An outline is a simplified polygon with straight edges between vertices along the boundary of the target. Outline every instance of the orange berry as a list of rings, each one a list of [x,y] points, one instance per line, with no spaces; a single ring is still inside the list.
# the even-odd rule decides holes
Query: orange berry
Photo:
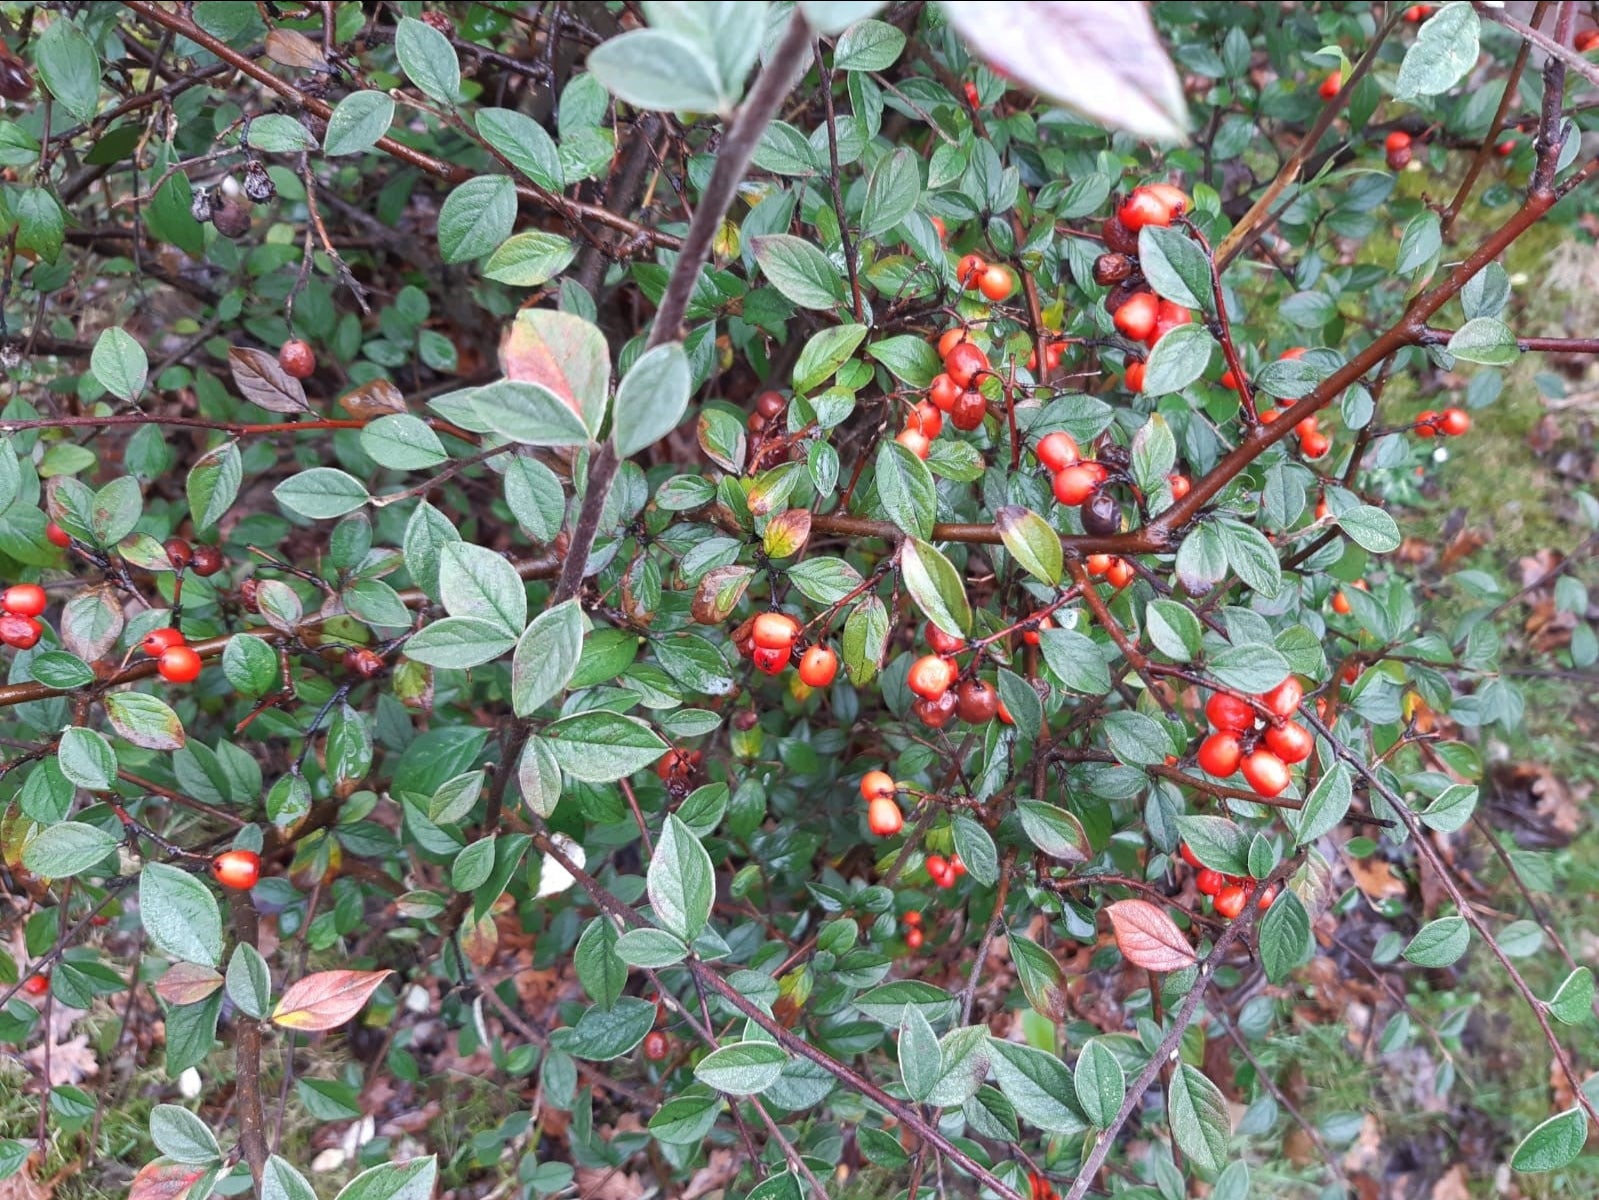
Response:
[[[795,619],[781,612],[769,611],[760,614],[755,618],[752,630],[752,640],[758,648],[789,650],[799,635],[799,626]]]
[[[869,801],[867,817],[868,827],[872,834],[879,837],[888,837],[899,833],[903,826],[903,815],[896,801],[890,796],[879,796]]]
[[[821,688],[830,685],[836,676],[838,668],[838,657],[830,648],[818,645],[810,647],[801,658],[798,670],[799,677],[808,687]]]
[[[947,658],[936,655],[926,655],[914,662],[907,676],[907,687],[922,699],[936,699],[944,695],[953,683],[957,673],[956,665]]]
[[[250,850],[231,850],[218,855],[211,863],[212,874],[220,884],[232,890],[247,891],[254,887],[260,877],[261,863],[259,854]]]

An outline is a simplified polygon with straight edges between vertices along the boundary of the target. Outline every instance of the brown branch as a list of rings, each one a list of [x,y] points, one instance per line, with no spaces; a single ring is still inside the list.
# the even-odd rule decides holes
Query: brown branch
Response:
[[[262,1039],[260,1023],[242,1014],[235,1024],[236,1093],[239,1120],[239,1136],[240,1148],[249,1167],[258,1193],[269,1154],[261,1086],[261,1063]],[[229,898],[235,935],[239,943],[256,946],[259,936],[259,925],[256,911],[248,892],[233,892]]]

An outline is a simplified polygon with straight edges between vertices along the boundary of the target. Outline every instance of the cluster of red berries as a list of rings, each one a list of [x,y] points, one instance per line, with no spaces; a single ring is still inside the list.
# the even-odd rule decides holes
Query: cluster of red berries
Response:
[[[1394,130],[1388,134],[1385,140],[1385,150],[1388,166],[1395,171],[1403,170],[1412,160],[1412,136],[1403,130]]]
[[[966,254],[958,262],[956,270],[957,281],[964,290],[980,292],[983,297],[992,302],[999,302],[1009,297],[1015,286],[1015,281],[1010,271],[1002,265],[990,263],[977,254]]]
[[[1415,426],[1416,436],[1423,438],[1431,438],[1437,436],[1461,436],[1471,429],[1471,419],[1468,413],[1459,407],[1451,406],[1441,412],[1426,410],[1418,415]]]
[[[879,837],[888,837],[899,833],[903,826],[903,815],[896,799],[897,785],[889,774],[880,770],[871,770],[864,775],[860,784],[861,797],[867,802],[867,824],[872,834]]]
[[[901,922],[905,929],[903,936],[906,947],[913,951],[920,949],[924,941],[924,934],[922,928],[922,914],[918,911],[912,910],[902,915]]]
[[[232,890],[247,891],[253,888],[259,880],[261,871],[261,859],[257,852],[249,850],[230,850],[218,855],[212,860],[211,869],[214,878],[223,886]]]
[[[946,858],[940,855],[935,854],[927,856],[924,865],[933,883],[941,889],[948,889],[954,887],[957,881],[967,873],[967,868],[957,853]]]
[[[1223,780],[1239,770],[1256,794],[1269,799],[1278,795],[1290,784],[1288,765],[1305,761],[1314,749],[1314,738],[1301,726],[1291,720],[1303,697],[1303,686],[1292,675],[1271,690],[1250,700],[1228,692],[1215,692],[1205,704],[1206,715],[1214,731],[1202,741],[1197,754],[1198,765],[1210,775]],[[1262,729],[1257,729],[1258,705],[1268,714]]]
[[[15,649],[30,649],[39,642],[44,626],[38,619],[47,606],[47,597],[43,588],[36,584],[17,584],[9,587],[0,596],[0,642]]]
[[[1138,232],[1146,226],[1168,227],[1190,209],[1190,199],[1182,190],[1166,182],[1138,186],[1102,226],[1102,237],[1107,250],[1093,263],[1094,282],[1110,288],[1103,303],[1119,333],[1152,349],[1172,328],[1192,322],[1192,313],[1180,304],[1158,297],[1147,286],[1137,265]],[[1127,388],[1138,393],[1144,386],[1145,363],[1130,360],[1126,368]]]
[[[734,633],[735,646],[763,673],[776,676],[790,664],[801,628],[794,618],[776,610],[758,614]],[[801,681],[811,688],[826,687],[832,683],[839,669],[836,652],[820,644],[807,648],[801,655],[798,672]]]
[[[170,683],[189,683],[198,678],[202,669],[202,660],[196,651],[188,645],[182,632],[173,625],[152,630],[141,642],[141,649],[148,656],[156,660],[158,673]]]
[[[968,432],[978,429],[987,413],[987,401],[977,386],[983,374],[990,370],[990,361],[986,352],[974,342],[966,329],[958,327],[945,331],[936,345],[945,369],[931,381],[925,400],[916,405],[896,441],[921,458],[927,458],[933,440],[942,430],[945,416],[956,429]]]
[[[961,672],[953,656],[963,651],[964,641],[940,629],[929,621],[924,630],[927,643],[932,652],[917,659],[911,666],[905,684],[918,698],[912,707],[916,715],[930,728],[942,729],[953,717],[972,724],[984,724],[996,716],[1009,723],[1009,713],[1004,711],[997,691],[992,685],[974,675],[959,680]]]
[[[1180,849],[1183,860],[1196,871],[1195,888],[1202,895],[1212,898],[1214,910],[1218,916],[1228,920],[1234,919],[1241,914],[1247,902],[1249,886],[1253,881],[1251,877],[1227,875],[1205,866],[1185,842]],[[1279,891],[1275,885],[1262,890],[1257,900],[1257,907],[1262,910],[1269,908]]]

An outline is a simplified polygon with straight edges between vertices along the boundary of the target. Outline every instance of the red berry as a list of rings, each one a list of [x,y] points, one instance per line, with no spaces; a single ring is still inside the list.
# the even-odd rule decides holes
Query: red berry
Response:
[[[1278,726],[1267,727],[1264,740],[1268,749],[1285,763],[1290,764],[1301,762],[1309,758],[1314,748],[1314,739],[1302,726],[1290,721]]]
[[[1277,716],[1286,718],[1292,716],[1297,710],[1303,698],[1303,688],[1298,679],[1291,674],[1278,685],[1262,695],[1261,700],[1271,712]]]
[[[1195,854],[1187,843],[1182,843],[1180,846],[1180,855],[1185,862],[1190,866],[1197,869],[1202,868],[1203,864]]]
[[[1158,304],[1155,324],[1143,341],[1152,348],[1171,330],[1181,325],[1191,323],[1192,317],[1190,310],[1169,300],[1161,299]],[[1142,390],[1142,371],[1138,376],[1138,389]]]
[[[866,772],[860,783],[860,791],[863,798],[869,801],[880,798],[892,797],[896,789],[894,781],[888,773],[880,770]]]
[[[38,643],[42,634],[43,626],[36,618],[14,614],[0,615],[0,642],[17,649],[29,649]]]
[[[260,876],[261,859],[257,852],[249,850],[231,850],[218,855],[211,863],[212,874],[221,885],[233,890],[246,891],[254,887]]]
[[[974,678],[961,683],[957,690],[957,714],[961,720],[971,724],[980,724],[989,721],[996,715],[998,708],[998,695],[996,690],[986,682]]]
[[[1255,711],[1248,703],[1236,696],[1223,692],[1213,694],[1207,702],[1205,710],[1208,720],[1216,729],[1237,732],[1252,729],[1255,719]]]
[[[141,641],[141,649],[147,656],[159,659],[168,649],[186,644],[184,636],[176,627],[162,627],[152,631]]]
[[[947,373],[939,373],[933,380],[929,388],[928,397],[935,407],[946,414],[950,411],[963,390]]]
[[[787,400],[781,393],[774,390],[765,390],[756,399],[756,412],[765,419],[770,420],[776,417],[786,408]]]
[[[67,548],[71,543],[71,537],[54,520],[47,523],[45,534],[47,540],[52,544],[60,548]]]
[[[901,920],[904,925],[908,927],[920,926],[923,922],[923,918],[921,912],[917,910],[910,910],[903,915]]]
[[[174,645],[163,651],[158,660],[158,672],[167,681],[177,683],[188,683],[197,679],[201,672],[202,664],[200,657],[192,648],[186,645]]]
[[[972,389],[962,393],[951,410],[950,419],[955,428],[966,432],[970,432],[980,428],[987,413],[987,401],[979,391]]]
[[[904,933],[904,940],[907,948],[914,951],[920,949],[924,942],[924,935],[922,929],[915,927],[911,927]]]
[[[957,326],[945,331],[940,337],[937,344],[937,351],[941,360],[947,360],[954,347],[963,342],[971,341],[970,331],[963,327]]]
[[[942,431],[944,420],[944,411],[930,401],[923,401],[916,405],[907,421],[907,430],[916,430],[929,439],[937,437]]]
[[[1319,86],[1318,91],[1322,99],[1331,100],[1338,94],[1342,87],[1342,78],[1341,71],[1333,71],[1326,76]]]
[[[919,459],[926,460],[930,453],[932,444],[930,437],[915,427],[907,427],[895,436],[895,441],[909,451]]]
[[[1036,454],[1040,463],[1051,472],[1057,472],[1077,463],[1080,458],[1079,446],[1073,437],[1068,433],[1057,431],[1046,435],[1040,441],[1036,449]]]
[[[1154,331],[1159,311],[1159,300],[1150,292],[1140,292],[1127,299],[1114,313],[1113,320],[1116,328],[1127,337],[1142,342]]]
[[[982,276],[988,269],[988,263],[978,254],[967,254],[958,261],[956,272],[956,279],[965,290],[975,290],[979,287]]]
[[[1030,628],[1023,631],[1022,638],[1024,643],[1035,646],[1040,644],[1040,632],[1054,627],[1054,621],[1047,615],[1037,619],[1035,628]]]
[[[1471,418],[1464,410],[1458,407],[1449,407],[1444,410],[1439,419],[1439,431],[1448,436],[1461,436],[1471,428]]]
[[[1318,458],[1326,454],[1330,446],[1330,441],[1325,435],[1315,432],[1301,438],[1301,450],[1307,458]]]
[[[967,875],[967,868],[959,854],[953,854],[949,861],[950,871],[958,878]]]
[[[1269,799],[1278,795],[1287,788],[1291,777],[1282,759],[1268,749],[1257,749],[1243,759],[1241,769],[1245,779],[1257,794]]]
[[[809,687],[820,688],[830,685],[836,676],[838,667],[837,655],[829,648],[822,646],[812,646],[802,655],[798,669],[799,679]]]
[[[900,832],[903,826],[903,816],[898,804],[891,796],[877,796],[869,802],[867,816],[868,828],[873,835],[880,837],[894,836]]]
[[[192,559],[193,547],[187,539],[179,537],[171,537],[163,544],[163,548],[171,565],[178,570],[182,570],[189,566]]]
[[[220,570],[223,564],[223,556],[215,546],[200,545],[193,548],[191,563],[191,569],[197,576],[208,577]]]
[[[1136,188],[1117,211],[1117,216],[1122,225],[1129,230],[1135,232],[1147,225],[1169,226],[1174,218],[1187,208],[1187,196],[1171,185],[1147,185]]]
[[[1217,915],[1229,920],[1237,918],[1242,912],[1247,900],[1247,892],[1242,886],[1230,885],[1225,887],[1215,896],[1214,905]]]
[[[667,1057],[669,1050],[669,1040],[667,1034],[659,1030],[653,1030],[644,1037],[643,1048],[646,1059],[652,1062],[661,1062]]]
[[[928,727],[935,730],[944,728],[955,715],[957,707],[957,700],[953,691],[947,691],[940,695],[930,698],[920,698],[912,704],[912,712]]]
[[[13,585],[0,594],[0,609],[15,615],[27,617],[36,617],[43,613],[47,605],[47,596],[43,588],[36,584],[29,583]]]
[[[1275,884],[1270,887],[1263,889],[1257,901],[1257,908],[1263,910],[1269,908],[1278,893],[1278,888]]]
[[[40,972],[29,976],[23,985],[24,992],[31,996],[42,996],[49,988],[48,973]]]
[[[758,670],[770,675],[778,674],[787,667],[791,657],[792,648],[755,647],[751,656],[752,662]]]
[[[1005,267],[995,264],[988,266],[979,279],[978,287],[982,295],[987,299],[994,302],[1002,300],[1009,296],[1014,287],[1014,279]]]
[[[1178,473],[1167,475],[1167,480],[1174,500],[1180,500],[1186,497],[1191,489],[1191,482],[1188,476]]]
[[[1125,370],[1125,381],[1128,389],[1135,392],[1143,393],[1147,368],[1145,361],[1134,360],[1127,363]]]
[[[1238,769],[1242,756],[1241,745],[1235,732],[1221,731],[1210,735],[1203,740],[1197,755],[1198,765],[1208,774],[1217,778],[1228,778]]]
[[[967,389],[978,375],[989,367],[989,358],[982,349],[970,342],[961,342],[954,347],[945,361],[946,372],[951,380],[961,389]]]
[[[926,655],[914,662],[907,676],[907,687],[922,699],[936,699],[944,695],[953,683],[957,673],[956,665],[947,658],[936,655]]]
[[[1390,153],[1410,147],[1412,140],[1411,135],[1401,130],[1395,130],[1389,134],[1385,140],[1385,149]]]
[[[937,654],[947,656],[958,652],[964,644],[964,639],[947,633],[929,621],[925,623],[924,632],[925,639],[929,647]]]
[[[1203,895],[1214,897],[1224,888],[1225,882],[1221,873],[1209,868],[1203,868],[1197,873],[1195,879],[1196,889]]]
[[[1575,36],[1574,45],[1577,51],[1585,55],[1599,46],[1599,29],[1590,28],[1582,31]]]
[[[1053,491],[1057,500],[1064,505],[1077,506],[1087,501],[1108,477],[1108,470],[1099,462],[1087,461],[1070,466],[1055,474],[1053,481]]]
[[[660,758],[655,765],[655,773],[664,782],[686,784],[691,780],[702,758],[700,751],[687,751],[673,748]]]
[[[1136,569],[1125,559],[1118,557],[1112,563],[1106,573],[1106,579],[1116,590],[1121,590],[1130,584],[1136,576]]]
[[[751,635],[754,643],[758,648],[789,650],[798,637],[799,627],[795,619],[781,612],[769,611],[760,614],[755,618]]]
[[[283,343],[278,353],[278,361],[285,373],[297,379],[306,379],[314,373],[316,366],[314,351],[308,343],[300,339],[294,339]]]

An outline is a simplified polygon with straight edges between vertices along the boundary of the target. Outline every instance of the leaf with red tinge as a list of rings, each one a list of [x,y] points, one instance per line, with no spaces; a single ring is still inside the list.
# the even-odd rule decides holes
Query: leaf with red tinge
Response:
[[[295,413],[308,411],[309,407],[301,382],[284,371],[274,356],[258,349],[231,346],[228,353],[230,368],[235,383],[246,400],[268,411],[280,413]]]
[[[133,1178],[127,1200],[183,1200],[198,1181],[214,1169],[209,1166],[177,1163],[160,1157],[141,1168]]]
[[[593,324],[573,314],[544,309],[524,309],[506,329],[499,348],[500,363],[506,379],[543,385],[581,417],[591,435],[596,437],[605,414],[610,372],[609,350],[603,335]]]
[[[1183,934],[1169,916],[1154,904],[1139,899],[1115,902],[1106,908],[1118,947],[1124,956],[1135,965],[1152,971],[1173,972],[1194,965],[1198,960]]]
[[[302,70],[327,69],[328,65],[323,53],[309,37],[297,31],[278,28],[270,31],[265,40],[265,48],[267,56],[281,65]]]
[[[344,1023],[355,1016],[392,971],[385,970],[372,972],[336,970],[316,973],[299,980],[289,987],[273,1011],[271,1022],[283,1027],[312,1032],[326,1031]]]
[[[195,1003],[205,999],[223,985],[224,977],[214,969],[200,964],[180,961],[173,964],[154,984],[154,989],[159,997],[171,1005],[180,1006]]]
[[[1121,2],[1046,3],[1041,0],[1024,0],[1002,5],[963,0],[944,0],[941,6],[953,26],[996,71],[1108,127],[1153,140],[1181,141],[1186,139],[1188,115],[1181,82],[1165,50],[1157,38],[1145,5]]]

